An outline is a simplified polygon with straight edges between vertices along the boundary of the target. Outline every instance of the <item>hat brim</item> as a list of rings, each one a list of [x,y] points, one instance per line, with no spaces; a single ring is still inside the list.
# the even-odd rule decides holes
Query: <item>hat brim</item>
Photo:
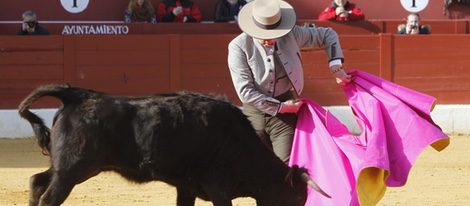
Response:
[[[280,2],[281,16],[281,22],[279,26],[273,29],[265,29],[260,27],[256,25],[255,21],[252,15],[252,12],[254,1],[252,1],[244,6],[239,13],[238,18],[238,24],[241,30],[250,36],[259,39],[274,39],[279,38],[287,34],[291,31],[294,26],[296,22],[296,14],[293,8],[290,4],[286,2],[281,0]]]

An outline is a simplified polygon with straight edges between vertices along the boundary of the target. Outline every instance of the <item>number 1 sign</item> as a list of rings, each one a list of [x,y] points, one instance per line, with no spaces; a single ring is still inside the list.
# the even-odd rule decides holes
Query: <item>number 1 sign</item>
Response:
[[[87,7],[89,3],[89,0],[60,0],[61,3],[64,9],[71,13],[79,13],[85,10]]]
[[[406,10],[411,13],[417,13],[425,9],[429,2],[429,0],[400,0],[401,4],[405,9]]]

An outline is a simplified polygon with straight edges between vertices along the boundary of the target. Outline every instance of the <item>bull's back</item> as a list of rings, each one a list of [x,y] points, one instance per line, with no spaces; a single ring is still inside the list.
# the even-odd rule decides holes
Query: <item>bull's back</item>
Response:
[[[153,149],[152,155],[159,159],[165,160],[184,161],[192,160],[197,161],[208,161],[214,158],[236,159],[240,152],[249,153],[257,153],[262,144],[257,137],[255,131],[246,117],[240,109],[227,100],[219,97],[187,92],[140,97],[130,97],[112,96],[88,90],[81,91],[83,98],[79,104],[65,105],[61,112],[65,118],[60,118],[77,130],[81,130],[88,135],[80,138],[90,139],[104,145],[111,150],[112,156],[116,153],[126,154],[128,159],[134,164],[140,160],[134,160],[142,157],[141,151],[143,146]]]
[[[208,162],[214,162],[222,164],[239,164],[247,167],[251,167],[261,161],[268,163],[276,156],[266,148],[260,140],[250,122],[240,109],[227,100],[216,97],[190,93],[179,94],[179,96],[174,101],[178,108],[174,116],[179,116],[177,129],[170,138],[174,139],[172,146],[177,145],[180,150],[181,154],[187,155],[186,157],[195,161]]]
[[[246,153],[250,150],[247,145],[263,146],[257,137],[255,132],[250,123],[240,109],[225,99],[217,97],[188,92],[175,94],[160,96],[156,96],[149,99],[144,99],[131,103],[138,108],[134,125],[139,128],[137,133],[136,139],[146,139],[151,138],[150,142],[154,148],[156,153],[156,158],[160,159],[166,163],[170,164],[167,160],[190,162],[211,162],[218,158],[223,159],[226,161],[236,159],[238,154],[242,151]]]
[[[253,138],[248,135],[244,135],[240,137],[239,132],[246,132],[250,134],[251,125],[241,111],[235,106],[226,100],[215,97],[192,93],[180,93],[172,98],[163,99],[159,104],[158,109],[153,108],[152,110],[157,111],[160,124],[161,133],[163,139],[167,139],[166,143],[171,147],[177,146],[177,150],[183,154],[193,155],[196,154],[206,157],[216,152],[225,144],[235,144],[234,140],[241,141],[245,138]],[[253,129],[252,134],[255,134]],[[236,148],[236,145],[231,146]]]

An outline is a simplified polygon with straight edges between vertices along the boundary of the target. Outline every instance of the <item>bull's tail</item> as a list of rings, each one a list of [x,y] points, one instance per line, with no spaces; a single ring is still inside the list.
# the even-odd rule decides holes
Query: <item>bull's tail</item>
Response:
[[[34,113],[29,110],[30,106],[37,100],[44,96],[50,96],[55,97],[61,100],[63,104],[70,100],[70,95],[72,94],[67,94],[66,90],[70,88],[70,85],[66,84],[64,85],[48,85],[39,87],[30,94],[23,100],[19,106],[19,115],[30,122],[39,145],[42,149],[43,154],[48,155],[50,154],[50,129],[45,125],[43,120],[38,116]]]

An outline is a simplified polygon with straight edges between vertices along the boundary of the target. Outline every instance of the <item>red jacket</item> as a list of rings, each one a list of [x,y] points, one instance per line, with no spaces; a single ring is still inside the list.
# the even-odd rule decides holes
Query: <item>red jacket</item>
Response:
[[[335,4],[328,6],[319,16],[319,20],[330,20],[345,21],[349,21],[364,20],[365,17],[362,11],[358,8],[356,8],[356,5],[352,3],[347,2],[345,6],[345,10],[351,13],[346,17],[341,17],[336,15],[336,8],[339,7]]]
[[[192,1],[188,0],[164,0],[163,2],[159,4],[157,11],[157,17],[159,22],[183,22],[184,17],[186,16],[188,20],[186,21],[189,22],[200,22],[202,18],[202,16],[200,10],[196,7]],[[174,8],[180,6],[184,7],[183,8],[183,12],[177,16],[175,16],[172,12]]]

